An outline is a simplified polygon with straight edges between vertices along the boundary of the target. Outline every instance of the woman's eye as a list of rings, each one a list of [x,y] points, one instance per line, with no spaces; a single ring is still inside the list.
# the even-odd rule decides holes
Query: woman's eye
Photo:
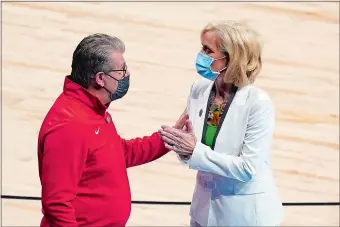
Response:
[[[212,52],[208,47],[204,46],[203,47],[203,51],[206,53],[211,53]]]

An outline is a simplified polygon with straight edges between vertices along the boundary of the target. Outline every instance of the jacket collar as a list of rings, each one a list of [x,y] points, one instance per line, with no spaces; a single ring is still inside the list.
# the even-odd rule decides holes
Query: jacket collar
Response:
[[[105,111],[106,113],[107,107],[99,100],[100,99],[91,93],[86,89],[74,82],[68,77],[70,76],[66,76],[64,82],[63,93],[67,96],[71,97],[78,100],[95,111],[97,113],[102,116],[105,116]]]

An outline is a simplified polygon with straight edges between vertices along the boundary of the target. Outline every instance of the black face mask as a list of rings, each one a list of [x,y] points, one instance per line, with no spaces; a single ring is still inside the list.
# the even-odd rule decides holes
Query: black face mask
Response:
[[[107,88],[103,87],[109,94],[109,98],[111,101],[111,102],[118,99],[122,98],[128,91],[130,83],[129,79],[131,77],[129,76],[122,78],[124,79],[118,80],[109,75],[107,76],[109,76],[118,82],[118,86],[116,91],[112,93]]]

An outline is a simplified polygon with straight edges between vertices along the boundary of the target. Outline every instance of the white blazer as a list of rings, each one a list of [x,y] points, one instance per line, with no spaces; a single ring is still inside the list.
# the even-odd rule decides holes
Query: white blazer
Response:
[[[195,189],[189,215],[194,221],[203,226],[279,226],[283,218],[283,210],[280,196],[273,177],[270,161],[271,146],[275,122],[273,103],[267,93],[259,88],[252,85],[248,85],[238,89],[221,127],[215,142],[215,146],[213,150],[201,142],[208,98],[214,82],[204,79],[193,84],[188,98],[187,111],[192,122],[197,142],[192,156],[188,159],[178,156],[181,162],[189,165],[190,169],[198,170]]]

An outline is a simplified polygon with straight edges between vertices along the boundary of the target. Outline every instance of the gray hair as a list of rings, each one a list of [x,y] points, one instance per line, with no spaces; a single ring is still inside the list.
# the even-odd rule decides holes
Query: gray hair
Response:
[[[102,72],[106,73],[109,72],[114,64],[111,60],[110,55],[114,52],[125,53],[125,45],[123,41],[116,37],[98,33],[86,37],[79,43],[75,50],[73,54],[72,65],[72,70],[70,78],[71,80],[87,89],[91,82],[91,81],[98,72]]]

